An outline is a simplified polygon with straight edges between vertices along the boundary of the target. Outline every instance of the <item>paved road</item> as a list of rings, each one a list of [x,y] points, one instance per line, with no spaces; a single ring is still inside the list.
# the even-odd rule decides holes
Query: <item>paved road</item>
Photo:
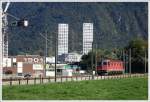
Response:
[[[92,79],[92,76],[81,76],[65,77],[58,77],[56,80],[56,82],[62,83],[60,82],[75,81],[90,80],[98,80],[113,79],[117,79],[131,77],[142,77],[148,75],[146,74],[130,74],[132,75],[128,74],[123,74],[125,75],[115,75],[111,76],[113,75],[109,76],[94,76],[94,79]],[[51,83],[54,83],[55,81],[55,79],[53,78],[42,78],[44,79],[40,78],[42,79],[38,78],[38,79],[33,78],[31,79],[26,80],[28,79],[13,79],[12,81],[8,80],[4,80],[3,78],[2,85],[17,85],[21,84],[19,85],[35,84]]]

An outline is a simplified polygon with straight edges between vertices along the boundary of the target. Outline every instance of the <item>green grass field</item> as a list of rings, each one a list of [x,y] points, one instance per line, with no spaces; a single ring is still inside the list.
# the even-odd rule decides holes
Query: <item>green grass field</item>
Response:
[[[144,78],[128,78],[124,79],[100,80],[94,80],[78,82],[74,82],[56,83],[47,84],[35,85],[29,85],[15,86],[9,87],[11,86],[3,86],[2,94],[3,100],[48,100],[65,100],[63,99],[70,100],[147,100],[148,98],[148,78],[146,77]]]

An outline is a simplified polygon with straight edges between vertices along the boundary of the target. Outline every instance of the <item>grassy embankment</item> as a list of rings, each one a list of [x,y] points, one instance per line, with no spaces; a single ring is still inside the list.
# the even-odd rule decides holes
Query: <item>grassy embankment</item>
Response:
[[[122,79],[102,80],[94,80],[77,82],[73,82],[55,83],[46,84],[36,85],[29,85],[15,86],[9,87],[11,86],[3,86],[2,94],[3,100],[25,100],[23,99],[30,100],[54,100],[58,99],[75,100],[134,100],[132,99],[139,100],[147,100],[148,98],[148,78],[146,77],[144,78],[130,78]]]

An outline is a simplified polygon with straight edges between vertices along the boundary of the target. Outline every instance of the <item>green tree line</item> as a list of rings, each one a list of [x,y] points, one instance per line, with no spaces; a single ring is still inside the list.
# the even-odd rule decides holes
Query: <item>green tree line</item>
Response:
[[[135,39],[129,42],[128,45],[123,48],[104,49],[97,49],[93,48],[93,60],[94,66],[96,61],[98,66],[100,62],[104,59],[120,60],[124,61],[124,57],[126,58],[125,60],[127,65],[126,66],[126,72],[129,72],[129,51],[131,48],[131,72],[134,73],[139,72],[137,73],[141,72],[142,73],[146,71],[147,73],[148,69],[148,43],[147,41],[142,39],[143,38],[135,38]],[[87,54],[82,56],[82,59],[80,63],[82,68],[86,70],[91,71],[92,69],[91,63],[92,57],[92,51],[91,51]]]

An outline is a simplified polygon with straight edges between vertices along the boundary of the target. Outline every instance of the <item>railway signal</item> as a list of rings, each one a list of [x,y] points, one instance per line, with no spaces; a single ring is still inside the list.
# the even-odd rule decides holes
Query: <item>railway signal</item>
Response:
[[[17,26],[20,27],[27,27],[29,25],[28,20],[24,19],[17,21]]]

